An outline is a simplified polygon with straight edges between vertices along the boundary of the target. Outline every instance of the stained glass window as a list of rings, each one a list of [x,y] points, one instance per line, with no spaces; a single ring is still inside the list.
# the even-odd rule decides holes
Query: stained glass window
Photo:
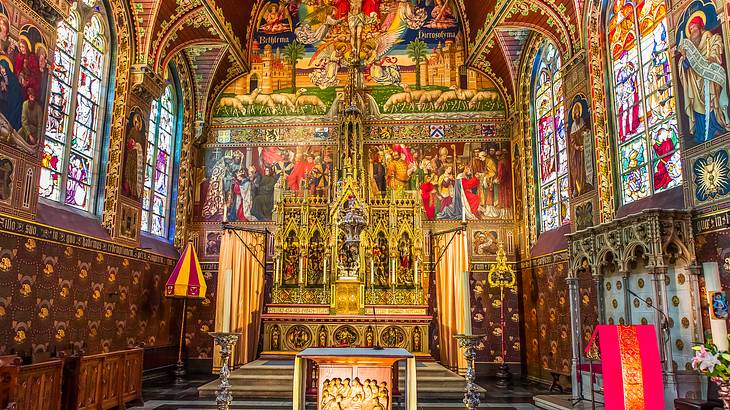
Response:
[[[50,90],[50,101],[43,152],[39,192],[42,197],[63,203],[84,210],[90,210],[92,202],[92,192],[97,179],[99,131],[102,126],[100,106],[105,86],[105,73],[107,62],[107,37],[101,14],[95,13],[83,23],[76,12],[72,12],[68,19],[57,24],[57,39]]]
[[[142,229],[158,236],[166,236],[169,217],[169,199],[171,184],[171,165],[173,158],[173,145],[175,133],[175,93],[172,85],[168,85],[159,99],[152,102],[146,152],[147,152],[144,191],[142,206]]]
[[[538,160],[537,178],[538,178],[541,225],[541,231],[551,230],[569,222],[570,218],[569,210],[568,169],[566,134],[566,127],[564,116],[562,79],[560,70],[561,62],[558,51],[552,43],[546,42],[541,48],[536,59],[535,81],[533,95],[533,102],[536,115],[536,125]]]
[[[626,204],[682,184],[682,175],[671,70],[669,64],[667,12],[664,0],[642,0],[635,2],[628,0],[616,0],[609,11],[608,20],[608,43],[610,47],[610,68],[612,75],[613,104],[618,147],[620,178],[622,202]]]

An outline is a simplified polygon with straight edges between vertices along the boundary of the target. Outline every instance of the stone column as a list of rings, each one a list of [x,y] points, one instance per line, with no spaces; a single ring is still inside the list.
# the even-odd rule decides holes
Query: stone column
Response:
[[[671,338],[667,338],[667,332],[663,329],[668,329],[669,325],[668,321],[667,290],[665,278],[667,277],[667,266],[661,266],[655,267],[652,271],[655,295],[655,301],[657,330],[660,352],[664,360],[663,370],[664,376],[665,391],[670,389],[676,391],[676,376],[673,367],[672,347],[672,342]]]
[[[604,277],[602,273],[600,273],[600,269],[596,269],[592,277],[594,284],[594,288],[596,291],[597,314],[599,323],[602,324],[606,323],[606,316],[605,299],[603,291],[604,289]]]
[[[572,398],[576,399],[580,396],[578,378],[578,364],[581,353],[582,338],[580,303],[580,294],[578,282],[578,272],[576,269],[573,274],[566,279],[568,286],[571,321],[572,354],[571,375]]]
[[[701,302],[704,295],[700,294],[699,277],[702,273],[700,266],[696,264],[693,264],[687,268],[689,283],[689,291],[691,299],[692,311],[693,342],[700,343],[704,343],[704,336],[702,332],[702,311]]]
[[[633,324],[632,315],[631,300],[631,296],[629,292],[629,288],[630,284],[629,277],[630,273],[627,271],[620,271],[624,297],[625,323],[627,325]]]

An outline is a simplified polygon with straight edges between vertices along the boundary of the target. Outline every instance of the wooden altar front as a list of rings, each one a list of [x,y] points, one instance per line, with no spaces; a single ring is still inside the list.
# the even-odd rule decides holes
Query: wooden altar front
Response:
[[[293,410],[305,410],[305,391],[310,387],[316,387],[317,395],[317,410],[325,410],[332,408],[369,408],[391,410],[394,393],[398,387],[397,361],[406,359],[406,410],[416,410],[417,397],[416,390],[416,367],[415,356],[403,348],[387,348],[378,350],[370,348],[308,348],[297,354],[295,361],[293,396]],[[316,366],[316,378],[308,378],[308,368],[312,365]],[[307,386],[308,382],[317,386]]]

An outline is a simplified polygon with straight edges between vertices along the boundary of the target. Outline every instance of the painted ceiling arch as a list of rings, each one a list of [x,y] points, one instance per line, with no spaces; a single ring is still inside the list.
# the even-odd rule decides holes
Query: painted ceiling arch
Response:
[[[163,72],[166,63],[180,53],[188,60],[196,79],[195,84],[198,107],[204,113],[211,108],[206,103],[233,81],[236,76],[250,71],[249,46],[257,28],[259,11],[270,2],[259,0],[129,0],[129,7],[133,20],[136,55],[133,61],[137,64],[146,64],[159,74]],[[568,58],[583,47],[581,9],[587,6],[583,0],[450,0],[452,12],[461,25],[460,34],[463,43],[465,64],[490,80],[508,105],[514,101],[519,62],[523,52],[524,42],[529,34],[538,33],[555,41],[564,57]],[[440,0],[414,0],[411,4],[424,6],[427,10]],[[289,4],[315,4],[310,0],[281,0]],[[336,4],[335,0],[326,4]]]

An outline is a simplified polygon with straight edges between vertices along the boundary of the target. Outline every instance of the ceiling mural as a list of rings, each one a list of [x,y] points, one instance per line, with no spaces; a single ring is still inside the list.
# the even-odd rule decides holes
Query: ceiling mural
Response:
[[[362,2],[363,22],[355,24],[348,16],[354,15],[350,0],[338,0],[325,4],[309,1],[268,0],[261,3],[252,22],[254,26],[249,44],[249,72],[229,85],[219,97],[213,109],[213,115],[220,118],[262,116],[319,115],[331,113],[339,91],[348,81],[348,61],[355,57],[360,61],[371,110],[383,114],[426,112],[472,112],[476,111],[503,112],[504,104],[492,81],[477,72],[467,71],[464,79],[460,78],[459,67],[464,65],[466,53],[458,11],[448,0],[420,0],[415,3],[392,0],[366,0]],[[353,47],[360,51],[357,56],[352,55]]]

